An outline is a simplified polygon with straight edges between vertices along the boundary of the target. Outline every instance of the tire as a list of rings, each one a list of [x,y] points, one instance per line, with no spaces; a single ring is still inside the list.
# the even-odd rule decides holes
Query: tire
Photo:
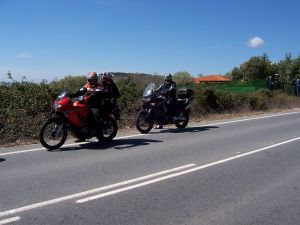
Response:
[[[116,136],[118,131],[118,127],[117,123],[115,119],[111,117],[107,117],[104,122],[102,126],[102,133],[101,138],[98,138],[98,139],[101,143],[101,140],[105,141],[105,142],[113,140]]]
[[[42,124],[42,125],[40,129],[39,136],[40,143],[46,148],[51,151],[59,148],[64,144],[66,140],[68,135],[67,128],[62,118],[61,118],[57,116],[50,118]],[[50,133],[48,133],[48,128],[52,126],[54,125],[54,129],[50,129]],[[53,141],[54,143],[53,144],[48,142],[49,141]],[[56,133],[59,132],[59,134]],[[49,138],[49,140],[46,139]],[[58,142],[58,143],[55,142],[59,141]]]
[[[188,125],[189,121],[189,114],[185,109],[182,113],[186,119],[183,121],[179,121],[174,123],[176,127],[182,129],[186,127]]]
[[[135,125],[136,125],[137,130],[141,133],[144,134],[149,133],[150,131],[153,127],[153,120],[149,119],[147,121],[146,116],[146,111],[142,110],[138,113],[138,114]],[[143,124],[144,122],[146,126],[144,127],[142,126]]]

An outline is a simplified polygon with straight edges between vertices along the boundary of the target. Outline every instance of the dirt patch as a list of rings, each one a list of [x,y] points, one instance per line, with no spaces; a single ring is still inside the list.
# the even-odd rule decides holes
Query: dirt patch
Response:
[[[234,113],[216,114],[210,114],[206,116],[198,118],[194,118],[193,117],[192,122],[205,122],[217,120],[223,120],[237,118],[250,116],[263,115],[272,113],[276,113],[280,112],[284,113],[287,112],[300,111],[300,107],[295,107],[297,108],[288,109],[282,110],[284,109],[275,109],[267,111],[262,111],[240,112]]]

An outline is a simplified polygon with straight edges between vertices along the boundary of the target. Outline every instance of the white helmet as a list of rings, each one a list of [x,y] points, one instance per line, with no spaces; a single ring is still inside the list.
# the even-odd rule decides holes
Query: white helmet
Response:
[[[109,72],[105,72],[103,73],[102,73],[101,77],[103,81],[109,84],[111,84],[113,82],[112,77],[114,76],[113,73]]]
[[[167,81],[172,81],[172,75],[169,73],[164,75],[164,80]]]
[[[98,81],[98,76],[96,72],[89,72],[87,76],[87,80],[90,85],[95,85]]]

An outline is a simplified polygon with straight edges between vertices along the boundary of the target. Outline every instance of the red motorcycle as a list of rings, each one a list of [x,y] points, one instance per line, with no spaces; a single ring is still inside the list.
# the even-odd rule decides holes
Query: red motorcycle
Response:
[[[74,102],[68,97],[68,93],[65,91],[58,96],[53,105],[54,109],[52,113],[53,115],[46,120],[42,125],[39,134],[39,139],[41,144],[47,149],[52,150],[60,148],[65,142],[68,136],[68,130],[72,136],[78,139],[82,140],[86,140],[95,137],[100,141],[111,141],[116,135],[118,130],[118,126],[113,112],[106,112],[103,106],[103,115],[99,123],[95,126],[96,122],[92,112],[89,108],[86,102],[86,96],[82,96],[78,97]]]

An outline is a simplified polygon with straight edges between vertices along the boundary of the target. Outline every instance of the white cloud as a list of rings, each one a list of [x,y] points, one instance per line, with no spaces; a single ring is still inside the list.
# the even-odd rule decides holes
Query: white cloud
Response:
[[[252,48],[257,48],[263,45],[265,42],[262,38],[258,37],[255,37],[251,38],[248,42],[248,46]]]
[[[27,59],[32,57],[32,54],[29,52],[20,52],[19,54],[18,52],[18,57],[22,59]]]

